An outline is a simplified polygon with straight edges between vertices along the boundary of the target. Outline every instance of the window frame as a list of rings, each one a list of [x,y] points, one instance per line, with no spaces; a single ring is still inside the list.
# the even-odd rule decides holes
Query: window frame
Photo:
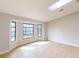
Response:
[[[42,28],[43,30],[42,24],[38,24],[37,27],[37,35],[38,37],[42,37],[43,32],[42,34]],[[41,25],[41,33],[39,33],[39,25]],[[41,36],[38,35],[41,34]]]
[[[15,40],[14,41],[10,41],[12,42],[16,41],[16,22],[15,21],[11,21],[11,23],[15,23],[15,37],[14,35]],[[11,29],[10,31],[10,36],[11,34]],[[10,27],[12,28],[11,24]],[[10,38],[11,40],[11,35]]]
[[[34,24],[30,23],[22,23],[22,36],[24,40],[26,38],[24,38],[23,34],[24,36],[23,29],[23,24],[32,25],[33,25],[33,35],[32,33],[33,36],[31,37],[27,37],[26,39],[33,38],[34,37],[34,28]]]

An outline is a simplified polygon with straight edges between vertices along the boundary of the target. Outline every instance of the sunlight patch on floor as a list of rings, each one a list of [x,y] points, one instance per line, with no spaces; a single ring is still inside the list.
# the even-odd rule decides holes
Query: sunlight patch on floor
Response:
[[[44,45],[50,43],[46,41],[47,42],[38,42],[32,44],[40,45]]]
[[[28,46],[24,46],[19,49],[23,50],[33,50],[44,45],[48,44],[47,40],[46,42],[39,42],[33,43]]]
[[[19,49],[25,50],[23,49],[29,50],[27,49],[31,50],[36,49],[36,47],[22,47]]]

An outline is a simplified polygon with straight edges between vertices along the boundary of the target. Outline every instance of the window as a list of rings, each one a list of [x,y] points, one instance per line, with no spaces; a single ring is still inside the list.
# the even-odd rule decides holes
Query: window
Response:
[[[38,37],[41,37],[42,35],[42,24],[40,24],[36,27],[38,27]]]
[[[34,36],[34,25],[32,24],[24,23],[23,26],[23,38],[29,38]]]
[[[11,41],[16,41],[16,22],[12,21],[10,25],[11,26],[10,31],[10,37]]]

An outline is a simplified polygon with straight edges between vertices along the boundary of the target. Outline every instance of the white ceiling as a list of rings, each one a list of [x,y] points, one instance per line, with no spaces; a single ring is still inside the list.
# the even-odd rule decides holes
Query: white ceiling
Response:
[[[59,0],[0,0],[0,12],[3,12],[15,15],[24,17],[31,18],[36,20],[45,22],[56,19],[63,16],[73,13],[79,11],[79,2],[73,2],[76,0],[72,0],[74,1],[70,3],[54,11],[53,12],[48,10],[48,7],[52,5],[53,4]],[[63,9],[65,10],[61,12],[58,10]]]

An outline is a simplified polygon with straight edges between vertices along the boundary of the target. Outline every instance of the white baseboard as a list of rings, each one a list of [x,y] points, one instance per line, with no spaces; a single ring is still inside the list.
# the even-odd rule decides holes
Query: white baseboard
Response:
[[[9,49],[8,51],[0,52],[0,55],[3,54],[11,52],[10,51],[18,46],[26,44],[29,44],[35,42],[42,41],[40,40],[35,40],[35,41],[27,43],[25,43],[18,45],[15,46],[10,48]]]
[[[0,55],[3,54],[7,53],[11,50],[7,50],[9,51],[0,52]]]
[[[79,47],[79,45],[70,43],[68,42],[64,42],[55,40],[51,40],[58,43],[60,43],[71,46],[78,47]]]

